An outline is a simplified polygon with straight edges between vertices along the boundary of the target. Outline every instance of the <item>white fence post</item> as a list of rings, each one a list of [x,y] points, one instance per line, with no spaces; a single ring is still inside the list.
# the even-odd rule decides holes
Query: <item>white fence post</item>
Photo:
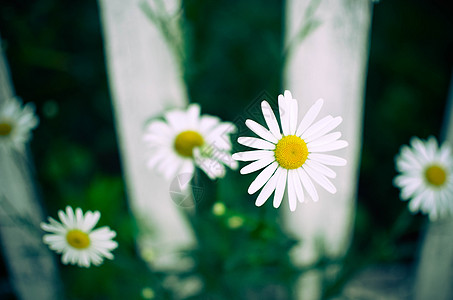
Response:
[[[453,299],[453,215],[448,218],[428,223],[426,232],[424,233],[414,287],[414,300],[432,299],[441,300],[449,300]],[[453,76],[452,76],[445,114],[443,133],[445,138],[439,142],[446,142],[453,148]],[[453,199],[448,200],[453,202]]]
[[[0,234],[3,253],[10,279],[16,298],[23,300],[47,299],[52,300],[61,299],[57,268],[54,258],[47,246],[42,243],[43,232],[38,225],[45,220],[36,193],[29,161],[26,153],[20,153],[12,151],[4,151],[0,150]],[[6,61],[0,43],[0,105],[13,96],[13,90]]]
[[[288,0],[286,6],[286,43],[290,47],[285,73],[285,88],[290,90],[299,103],[299,113],[301,117],[317,99],[323,98],[325,102],[322,112],[336,116],[343,116],[343,122],[338,128],[342,133],[342,139],[348,141],[349,146],[332,154],[347,158],[347,166],[334,168],[338,176],[332,181],[338,189],[334,196],[319,188],[319,202],[307,201],[294,212],[286,211],[285,217],[288,230],[303,242],[290,253],[294,263],[300,266],[309,265],[324,256],[333,259],[344,257],[350,243],[353,224],[358,175],[358,166],[361,147],[364,91],[368,57],[371,16],[371,1],[367,0]],[[312,272],[301,277],[298,285],[298,299],[319,299],[322,291],[321,278],[323,274]],[[301,43],[297,42],[301,32],[308,32]],[[312,26],[310,31],[306,25],[308,21]]]
[[[103,28],[107,67],[116,120],[124,172],[127,184],[128,197],[133,213],[140,222],[142,232],[151,232],[149,236],[140,236],[137,244],[148,253],[152,252],[154,267],[176,269],[184,268],[178,256],[178,250],[194,244],[194,236],[184,219],[178,206],[171,200],[169,190],[170,184],[155,172],[146,168],[146,156],[147,150],[142,140],[144,125],[149,118],[160,114],[167,108],[186,106],[188,101],[185,87],[177,61],[163,35],[147,16],[140,1],[108,0],[99,0]],[[179,1],[157,1],[170,16],[180,9]]]

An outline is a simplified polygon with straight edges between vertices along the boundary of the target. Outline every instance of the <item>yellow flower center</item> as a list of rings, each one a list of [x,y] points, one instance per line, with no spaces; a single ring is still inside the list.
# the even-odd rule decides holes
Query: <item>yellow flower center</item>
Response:
[[[437,165],[432,165],[425,169],[425,177],[429,184],[436,186],[442,186],[445,182],[447,178],[447,174],[446,170],[442,167]]]
[[[77,229],[74,229],[69,231],[66,235],[66,239],[69,245],[77,249],[83,249],[87,248],[90,244],[90,239],[88,234],[82,231]]]
[[[278,142],[274,151],[276,160],[280,166],[286,169],[296,169],[302,166],[305,162],[308,156],[308,149],[306,144],[303,139],[295,135],[288,135],[290,136],[285,136]]]
[[[3,122],[4,123],[0,123],[0,136],[6,136],[10,134],[12,130],[12,128],[11,124]]]
[[[197,132],[196,131],[188,130],[189,131],[184,131],[178,134],[175,139],[174,142],[174,148],[178,154],[184,157],[192,157],[193,155],[193,150],[195,147],[199,147],[203,145],[204,144],[204,140],[202,136]]]

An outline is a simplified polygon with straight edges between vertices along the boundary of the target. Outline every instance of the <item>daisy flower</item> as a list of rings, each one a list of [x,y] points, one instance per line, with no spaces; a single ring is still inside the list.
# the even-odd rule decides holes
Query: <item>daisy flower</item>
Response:
[[[0,149],[7,149],[5,150],[15,149],[21,152],[24,152],[24,145],[30,140],[31,134],[31,130],[37,126],[39,121],[35,114],[33,105],[30,102],[22,107],[21,102],[16,98],[11,98],[0,105]]]
[[[51,233],[43,236],[43,242],[48,244],[49,248],[59,253],[62,253],[62,264],[76,264],[81,267],[90,267],[90,264],[99,265],[103,262],[103,258],[113,259],[113,255],[109,252],[118,247],[118,243],[112,240],[116,235],[116,232],[111,230],[106,226],[92,230],[97,223],[100,217],[99,211],[93,212],[89,211],[83,214],[81,208],[76,208],[75,213],[71,207],[66,206],[66,214],[60,209],[58,213],[61,223],[50,217],[48,219],[50,223],[41,223],[41,228],[46,231]]]
[[[144,141],[148,145],[152,152],[148,161],[148,167],[153,168],[164,175],[168,181],[180,174],[186,173],[193,174],[196,166],[203,170],[211,179],[219,178],[224,176],[226,171],[224,165],[233,169],[237,168],[237,162],[231,158],[230,152],[232,147],[229,134],[236,130],[234,124],[227,122],[222,122],[219,118],[208,115],[204,115],[200,116],[200,106],[196,104],[190,104],[187,110],[176,109],[168,112],[164,115],[164,120],[155,120],[147,125],[144,136]]]
[[[324,101],[320,98],[308,111],[300,123],[298,125],[298,104],[289,91],[285,91],[284,95],[279,95],[278,100],[280,118],[282,131],[268,102],[262,101],[261,106],[264,118],[269,130],[252,120],[246,120],[245,125],[261,138],[241,137],[237,140],[240,144],[259,150],[235,153],[232,158],[242,161],[254,161],[241,169],[240,174],[248,174],[264,168],[249,187],[248,193],[253,194],[263,187],[255,202],[256,207],[264,204],[274,191],[273,206],[279,208],[287,185],[290,211],[296,210],[297,201],[304,202],[304,189],[315,202],[319,199],[318,193],[313,181],[321,186],[332,194],[336,193],[336,188],[328,178],[336,178],[336,173],[329,166],[342,166],[346,164],[346,159],[323,153],[340,149],[348,145],[346,141],[338,139],[342,136],[340,132],[329,133],[343,121],[341,117],[333,117],[329,115],[313,123],[320,111]]]
[[[411,199],[409,205],[409,210],[414,213],[420,211],[428,215],[432,221],[453,213],[453,161],[451,155],[451,148],[445,143],[439,148],[435,137],[430,137],[425,143],[415,136],[410,140],[411,147],[406,145],[402,146],[400,152],[396,157],[396,170],[401,173],[394,178],[394,184],[401,189],[400,196],[402,200],[407,200]]]

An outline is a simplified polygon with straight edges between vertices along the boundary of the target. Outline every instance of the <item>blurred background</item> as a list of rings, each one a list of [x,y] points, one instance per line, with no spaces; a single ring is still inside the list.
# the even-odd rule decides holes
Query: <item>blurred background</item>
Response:
[[[0,34],[17,95],[27,102],[35,102],[40,121],[39,127],[34,131],[31,152],[38,188],[46,213],[55,217],[57,211],[68,204],[86,209],[103,211],[100,225],[108,225],[118,232],[119,247],[115,252],[115,261],[105,261],[102,267],[85,270],[70,266],[60,267],[66,299],[152,299],[142,290],[148,287],[153,290],[155,299],[172,299],[173,295],[166,282],[195,273],[203,280],[204,287],[197,299],[255,299],[258,290],[271,285],[283,299],[290,298],[294,277],[301,271],[291,266],[286,254],[296,241],[281,230],[279,211],[272,208],[255,209],[251,200],[242,195],[248,184],[235,172],[228,173],[226,179],[214,185],[207,182],[207,193],[218,201],[229,199],[229,209],[224,217],[216,217],[209,213],[212,203],[202,201],[198,212],[205,217],[192,221],[200,247],[186,251],[197,262],[189,274],[164,274],[147,268],[136,252],[134,240],[138,230],[127,203],[107,78],[98,3],[94,1],[41,0],[37,1],[4,1],[0,2]],[[371,265],[402,265],[412,268],[427,219],[419,215],[411,216],[392,184],[395,175],[394,158],[402,144],[407,144],[411,136],[440,136],[453,63],[453,12],[448,2],[439,0],[384,0],[374,4],[365,103],[364,127],[357,209],[352,246],[345,260],[345,267],[339,279],[326,285],[325,298],[335,295],[347,281],[362,269]],[[247,107],[265,94],[275,97],[286,88],[282,85],[284,14],[284,1],[212,1],[186,0],[184,4],[184,33],[187,43],[184,77],[188,86],[190,101],[201,103],[203,112],[220,116],[223,120],[235,121],[239,112],[247,111]],[[8,290],[8,274],[1,258],[1,286],[7,299],[16,299]],[[244,224],[232,231],[227,219],[238,215]],[[219,269],[224,270],[219,278],[213,278]]]

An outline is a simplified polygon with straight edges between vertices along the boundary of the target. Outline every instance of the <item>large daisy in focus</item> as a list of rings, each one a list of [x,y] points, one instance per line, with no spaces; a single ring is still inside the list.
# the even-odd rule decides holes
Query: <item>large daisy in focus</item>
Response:
[[[336,174],[329,166],[342,166],[346,164],[346,159],[323,153],[344,148],[348,145],[346,141],[340,139],[342,133],[338,132],[329,133],[342,122],[342,117],[333,117],[329,115],[313,123],[320,111],[324,101],[320,98],[309,110],[298,125],[298,104],[289,91],[285,91],[284,95],[279,95],[278,101],[281,125],[282,131],[268,102],[264,101],[261,104],[263,114],[269,130],[252,120],[246,120],[245,125],[261,138],[241,137],[237,141],[243,145],[259,150],[235,153],[232,158],[242,161],[255,161],[240,169],[241,174],[248,174],[264,168],[251,184],[248,190],[248,194],[253,194],[262,188],[255,202],[256,206],[262,206],[275,190],[273,204],[275,208],[280,206],[286,187],[288,192],[289,205],[291,212],[296,209],[297,201],[304,202],[304,189],[315,202],[319,199],[316,187],[313,183],[314,181],[332,194],[336,193],[336,188],[328,178],[335,178]]]
[[[13,149],[23,152],[25,144],[30,140],[31,134],[31,130],[35,128],[38,124],[38,119],[35,114],[33,105],[29,103],[22,107],[21,102],[15,98],[11,98],[0,105],[0,149],[4,149],[8,150]]]
[[[73,209],[67,205],[66,210],[66,214],[60,209],[58,213],[61,223],[50,217],[48,219],[50,223],[41,223],[41,229],[51,233],[44,235],[43,239],[44,243],[48,244],[50,249],[62,254],[62,264],[76,264],[81,267],[90,267],[90,264],[99,265],[103,262],[104,257],[109,259],[113,259],[113,255],[109,252],[118,247],[118,243],[112,240],[116,235],[116,232],[111,230],[106,226],[93,230],[93,228],[97,223],[101,214],[97,211],[93,212],[89,211],[83,214],[81,209],[77,208],[74,213]]]
[[[405,145],[401,147],[400,153],[396,156],[396,170],[401,173],[394,178],[394,184],[401,189],[400,196],[402,200],[410,200],[409,207],[410,211],[414,213],[420,211],[428,215],[432,221],[453,213],[453,161],[451,155],[451,149],[446,143],[439,148],[435,137],[430,137],[425,143],[415,136],[410,140],[411,147]]]
[[[208,115],[204,115],[200,116],[200,106],[196,104],[190,104],[187,110],[176,109],[168,112],[164,115],[165,120],[155,120],[148,124],[145,131],[144,138],[145,142],[152,152],[148,161],[148,167],[152,168],[163,174],[166,179],[170,180],[179,174],[193,174],[196,165],[201,169],[212,179],[223,177],[226,171],[224,165],[234,169],[237,168],[237,162],[231,158],[230,152],[232,147],[229,135],[236,130],[234,124],[227,122],[222,122],[219,118]]]

